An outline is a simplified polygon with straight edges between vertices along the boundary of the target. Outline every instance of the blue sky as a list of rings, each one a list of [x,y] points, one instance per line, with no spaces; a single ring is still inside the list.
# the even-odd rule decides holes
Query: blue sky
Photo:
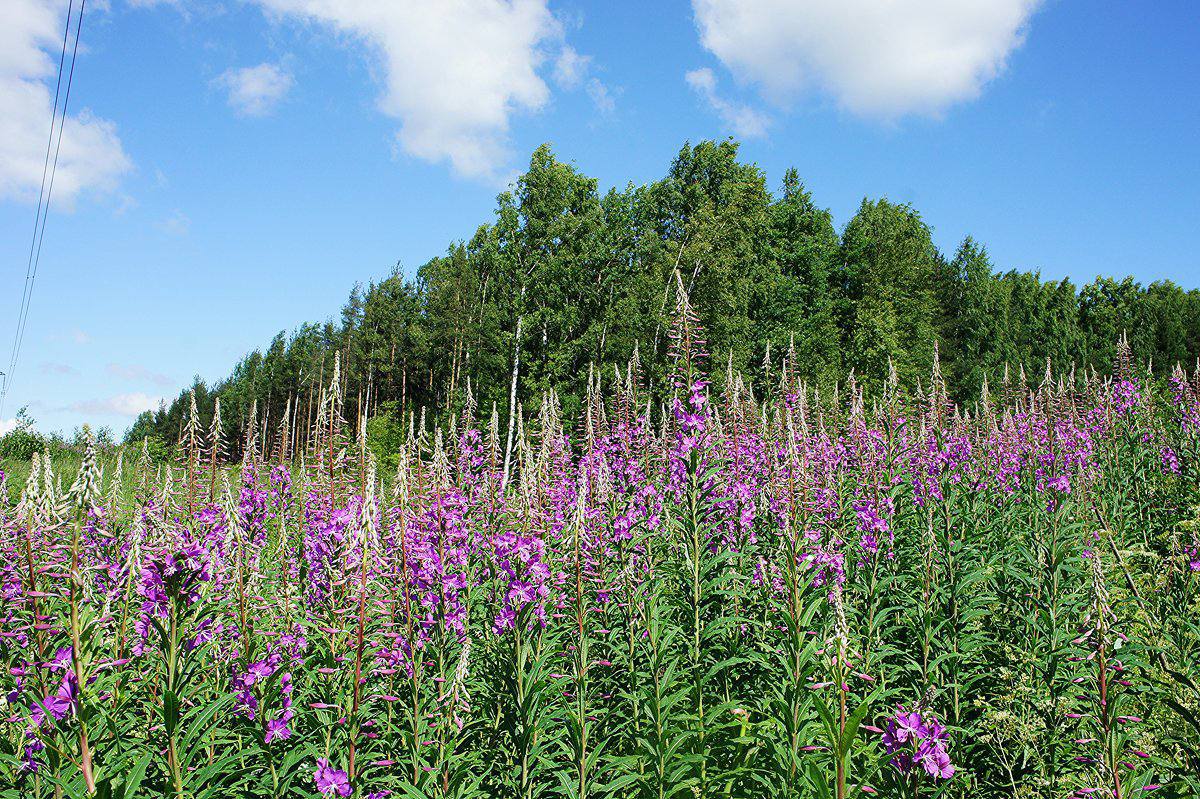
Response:
[[[279,330],[336,314],[353,283],[383,276],[398,262],[407,273],[490,217],[496,194],[542,141],[606,186],[657,179],[684,141],[736,135],[775,187],[792,165],[841,227],[866,195],[914,203],[933,228],[938,245],[949,251],[968,233],[987,245],[997,268],[1032,269],[1084,283],[1099,274],[1200,285],[1193,238],[1200,216],[1200,16],[1192,2],[1121,3],[1074,0],[703,0],[653,3],[487,0],[435,3],[388,0],[93,0],[88,4],[56,186],[26,336],[0,426],[26,405],[42,429],[67,431],[86,420],[123,431],[138,411],[176,393],[196,375],[213,381]],[[7,363],[28,256],[66,0],[3,0],[0,11],[0,370]]]

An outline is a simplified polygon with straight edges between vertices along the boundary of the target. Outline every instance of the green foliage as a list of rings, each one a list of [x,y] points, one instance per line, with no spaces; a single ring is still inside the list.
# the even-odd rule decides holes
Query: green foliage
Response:
[[[226,379],[208,387],[198,379],[171,402],[136,419],[125,440],[178,440],[194,392],[206,426],[213,398],[219,396],[234,456],[251,414],[278,422],[288,409],[302,432],[315,416],[318,397],[340,353],[344,396],[375,410],[387,403],[401,425],[423,412],[440,424],[464,410],[469,384],[477,413],[485,420],[495,406],[503,433],[518,404],[530,412],[552,390],[565,414],[574,415],[583,403],[590,366],[606,381],[636,353],[655,400],[671,393],[666,379],[670,301],[677,270],[707,332],[709,350],[722,366],[728,361],[759,390],[777,385],[780,355],[793,348],[792,368],[799,376],[826,387],[852,370],[863,384],[881,384],[893,367],[904,386],[929,376],[937,341],[950,395],[961,403],[976,400],[986,379],[995,391],[1007,370],[1014,383],[1022,369],[1032,379],[1050,366],[1064,374],[1074,366],[1108,370],[1123,332],[1138,363],[1152,361],[1157,375],[1200,357],[1200,292],[1160,281],[1145,288],[1131,279],[1098,279],[1079,290],[1069,281],[1045,281],[1035,272],[997,271],[984,246],[967,236],[951,258],[936,251],[928,224],[912,206],[867,198],[839,234],[828,210],[817,205],[793,168],[774,194],[759,167],[738,160],[738,143],[728,140],[684,145],[661,180],[600,192],[597,182],[541,145],[511,191],[499,195],[493,218],[406,277],[398,268],[380,281],[355,286],[337,320],[303,324],[242,359]]]
[[[0,437],[0,461],[28,461],[35,452],[40,453],[48,449],[61,450],[66,446],[60,438],[44,436],[36,432],[34,419],[28,414],[28,409],[24,407],[17,411],[15,428]]]
[[[841,291],[840,312],[850,366],[860,375],[877,379],[885,378],[893,364],[901,381],[911,386],[919,376],[928,375],[933,358],[935,300],[932,288],[937,254],[931,239],[931,231],[912,207],[893,204],[885,199],[873,202],[865,200],[843,234],[838,279]]]
[[[388,471],[394,471],[399,459],[399,453],[404,442],[405,431],[403,421],[399,418],[397,403],[391,402],[385,404],[370,417],[367,423],[367,446],[375,456],[377,463]]]

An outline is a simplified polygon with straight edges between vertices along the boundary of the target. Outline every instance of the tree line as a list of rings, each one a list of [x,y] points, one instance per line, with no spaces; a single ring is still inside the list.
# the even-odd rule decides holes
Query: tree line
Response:
[[[253,412],[258,420],[297,417],[302,428],[338,360],[349,411],[364,408],[401,426],[411,413],[443,421],[470,397],[485,416],[494,406],[503,421],[514,407],[530,411],[552,390],[568,417],[581,405],[592,373],[602,384],[611,381],[614,367],[636,358],[651,389],[664,389],[674,286],[681,282],[704,327],[718,390],[727,364],[759,388],[768,382],[772,361],[790,349],[792,368],[815,386],[831,385],[851,374],[869,386],[894,373],[908,387],[928,378],[938,349],[944,380],[959,401],[978,396],[985,379],[997,381],[1006,369],[1034,374],[1080,367],[1104,371],[1113,363],[1118,340],[1126,333],[1135,358],[1161,372],[1200,356],[1200,293],[1163,280],[1144,286],[1130,278],[1100,277],[1079,289],[1070,280],[1046,281],[1036,272],[995,269],[984,246],[967,237],[953,254],[941,253],[916,208],[884,199],[866,199],[839,234],[829,211],[819,207],[792,168],[773,192],[762,169],[738,159],[738,143],[728,140],[685,145],[661,180],[600,193],[597,182],[541,145],[512,190],[498,195],[494,218],[407,277],[398,269],[381,281],[354,287],[337,320],[303,324],[243,358],[228,377],[210,386],[198,378],[172,402],[137,418],[126,439],[174,441],[188,416],[192,392],[206,417],[219,396],[225,425],[242,430]]]

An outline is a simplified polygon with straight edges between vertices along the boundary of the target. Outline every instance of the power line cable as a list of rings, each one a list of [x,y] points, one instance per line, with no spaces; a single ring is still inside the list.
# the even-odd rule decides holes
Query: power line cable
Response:
[[[86,1],[82,0],[77,18],[75,39],[72,51],[67,84],[60,115],[58,108],[58,100],[73,9],[73,0],[70,0],[64,31],[49,137],[46,152],[34,230],[18,322],[8,369],[0,394],[0,414],[1,418],[18,362],[26,328],[44,239],[45,230],[59,157],[76,62]],[[47,184],[47,166],[52,143],[54,148],[54,158],[49,167],[49,180]],[[58,122],[58,131],[56,144],[54,130],[56,117]]]
[[[17,322],[10,359],[0,395],[0,417],[2,417],[3,402],[6,397],[8,384],[16,356],[21,320],[24,316],[29,295],[35,250],[45,197],[46,182],[50,165],[50,156],[54,142],[54,136],[58,115],[58,104],[62,82],[63,71],[73,12],[73,0],[70,0],[65,22],[50,125],[45,153],[40,187],[22,295],[17,316]]]
[[[81,7],[76,26],[76,35],[68,77],[62,112],[59,118],[59,129],[54,158],[50,171],[50,178],[46,195],[46,207],[42,217],[29,288],[29,298],[26,305],[25,318],[22,322],[17,352],[18,357],[23,340],[37,274],[39,266],[50,201],[53,189],[66,118],[66,112],[72,85],[84,8],[87,0],[81,0]]]

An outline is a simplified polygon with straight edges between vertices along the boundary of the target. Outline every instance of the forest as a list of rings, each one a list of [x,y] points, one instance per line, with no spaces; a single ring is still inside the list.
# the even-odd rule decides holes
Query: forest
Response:
[[[339,352],[351,419],[364,408],[374,420],[373,438],[396,439],[411,415],[444,422],[471,397],[484,412],[494,407],[505,425],[513,407],[531,414],[551,391],[568,417],[579,412],[591,373],[606,384],[635,354],[653,396],[664,398],[673,275],[678,272],[707,333],[717,389],[728,374],[741,373],[754,389],[789,349],[799,376],[812,386],[831,388],[851,374],[866,388],[879,387],[894,369],[901,385],[914,387],[930,375],[936,346],[952,399],[972,403],[987,380],[994,387],[1051,371],[1108,370],[1124,334],[1136,361],[1163,377],[1176,364],[1190,365],[1200,354],[1200,291],[1160,280],[1145,287],[1131,278],[1099,277],[1081,288],[1067,280],[1047,281],[1036,272],[998,269],[983,244],[967,237],[952,254],[938,251],[928,222],[910,205],[868,198],[839,232],[829,211],[818,205],[793,168],[774,191],[762,169],[738,159],[738,143],[727,140],[684,145],[661,181],[600,192],[597,181],[557,158],[548,144],[538,148],[512,191],[498,195],[494,218],[408,276],[398,270],[382,281],[354,287],[337,320],[304,323],[246,356],[227,377],[208,386],[198,378],[165,407],[137,418],[125,440],[169,444],[179,439],[193,392],[208,425],[213,399],[219,397],[228,432],[242,431],[252,410],[259,421],[296,417],[302,430],[316,415],[316,398]]]

